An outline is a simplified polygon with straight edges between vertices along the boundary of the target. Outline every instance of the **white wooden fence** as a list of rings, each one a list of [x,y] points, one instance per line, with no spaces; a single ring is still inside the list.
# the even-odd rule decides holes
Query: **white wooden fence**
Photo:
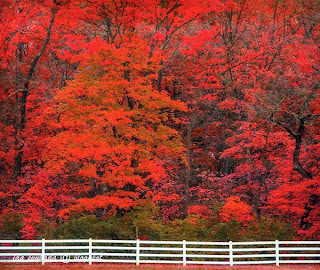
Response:
[[[61,262],[65,263],[74,262],[81,262],[91,264],[95,262],[122,263],[134,263],[138,265],[141,263],[159,263],[180,264],[184,265],[191,264],[219,264],[223,265],[256,264],[278,264],[307,263],[320,263],[320,241],[279,241],[247,242],[205,242],[181,241],[154,241],[132,240],[95,240],[91,239],[77,240],[0,240],[0,263],[20,263],[41,262],[42,264],[56,262]]]

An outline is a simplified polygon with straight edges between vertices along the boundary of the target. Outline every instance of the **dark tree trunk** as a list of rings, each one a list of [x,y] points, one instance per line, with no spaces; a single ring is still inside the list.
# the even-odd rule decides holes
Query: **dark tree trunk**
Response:
[[[17,111],[15,127],[15,147],[16,145],[15,154],[14,178],[16,181],[21,174],[22,170],[22,160],[24,144],[24,132],[26,124],[26,108],[28,95],[31,79],[35,71],[38,62],[40,58],[43,54],[45,50],[50,39],[51,31],[52,33],[52,28],[57,10],[56,8],[52,8],[51,11],[52,15],[47,32],[46,38],[39,53],[35,56],[32,62],[27,76],[24,82],[22,90],[22,95],[19,100],[19,95],[17,92],[16,100],[18,108]],[[22,52],[19,47],[19,58],[22,62]]]
[[[188,162],[187,167],[185,172],[184,187],[184,191],[183,210],[183,219],[184,219],[188,216],[189,200],[189,190],[191,178],[191,160],[190,156],[191,152],[191,147],[192,131],[194,127],[196,120],[197,116],[197,112],[194,112],[190,120],[188,127],[186,139],[186,146],[187,164]]]

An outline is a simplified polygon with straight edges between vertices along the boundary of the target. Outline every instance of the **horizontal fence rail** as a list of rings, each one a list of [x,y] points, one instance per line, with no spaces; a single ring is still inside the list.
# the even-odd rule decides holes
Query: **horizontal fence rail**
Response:
[[[246,242],[210,242],[180,241],[157,241],[133,240],[98,240],[94,239],[72,240],[0,240],[0,263],[51,263],[55,262],[66,263],[73,262],[94,263],[134,263],[137,265],[144,263],[181,264],[185,266],[189,264],[241,265],[250,264],[275,264],[278,266],[281,264],[293,264],[320,263],[320,241],[278,241]]]

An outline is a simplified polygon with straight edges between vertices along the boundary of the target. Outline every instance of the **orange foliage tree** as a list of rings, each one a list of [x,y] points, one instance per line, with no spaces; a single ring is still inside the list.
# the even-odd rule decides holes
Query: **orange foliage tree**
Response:
[[[54,106],[47,109],[45,117],[48,121],[48,128],[53,136],[49,136],[43,156],[44,168],[53,184],[59,179],[61,186],[64,190],[60,195],[68,198],[68,202],[63,202],[55,209],[60,211],[60,218],[70,215],[70,211],[89,213],[94,213],[99,216],[113,215],[134,208],[139,200],[155,196],[156,200],[161,200],[161,195],[156,196],[158,186],[168,178],[165,168],[167,162],[174,159],[183,161],[184,151],[179,133],[167,125],[176,122],[175,111],[185,111],[185,106],[182,102],[171,100],[169,96],[163,93],[159,93],[154,87],[155,75],[158,67],[159,59],[155,56],[149,59],[145,43],[138,39],[132,37],[123,47],[118,49],[98,38],[90,44],[89,49],[85,54],[79,56],[81,63],[74,81],[69,82],[66,87],[57,92]]]

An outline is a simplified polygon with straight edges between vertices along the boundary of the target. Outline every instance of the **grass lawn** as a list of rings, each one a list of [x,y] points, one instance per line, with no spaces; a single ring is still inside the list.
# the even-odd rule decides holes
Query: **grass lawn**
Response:
[[[3,270],[107,270],[105,269],[112,270],[256,270],[254,269],[263,270],[320,270],[320,264],[314,265],[284,265],[277,267],[274,265],[261,265],[239,266],[200,266],[190,265],[185,267],[176,265],[165,265],[145,264],[138,266],[131,264],[96,264],[92,265],[75,263],[71,264],[47,264],[43,266],[38,264],[20,264],[0,264],[0,269]]]

